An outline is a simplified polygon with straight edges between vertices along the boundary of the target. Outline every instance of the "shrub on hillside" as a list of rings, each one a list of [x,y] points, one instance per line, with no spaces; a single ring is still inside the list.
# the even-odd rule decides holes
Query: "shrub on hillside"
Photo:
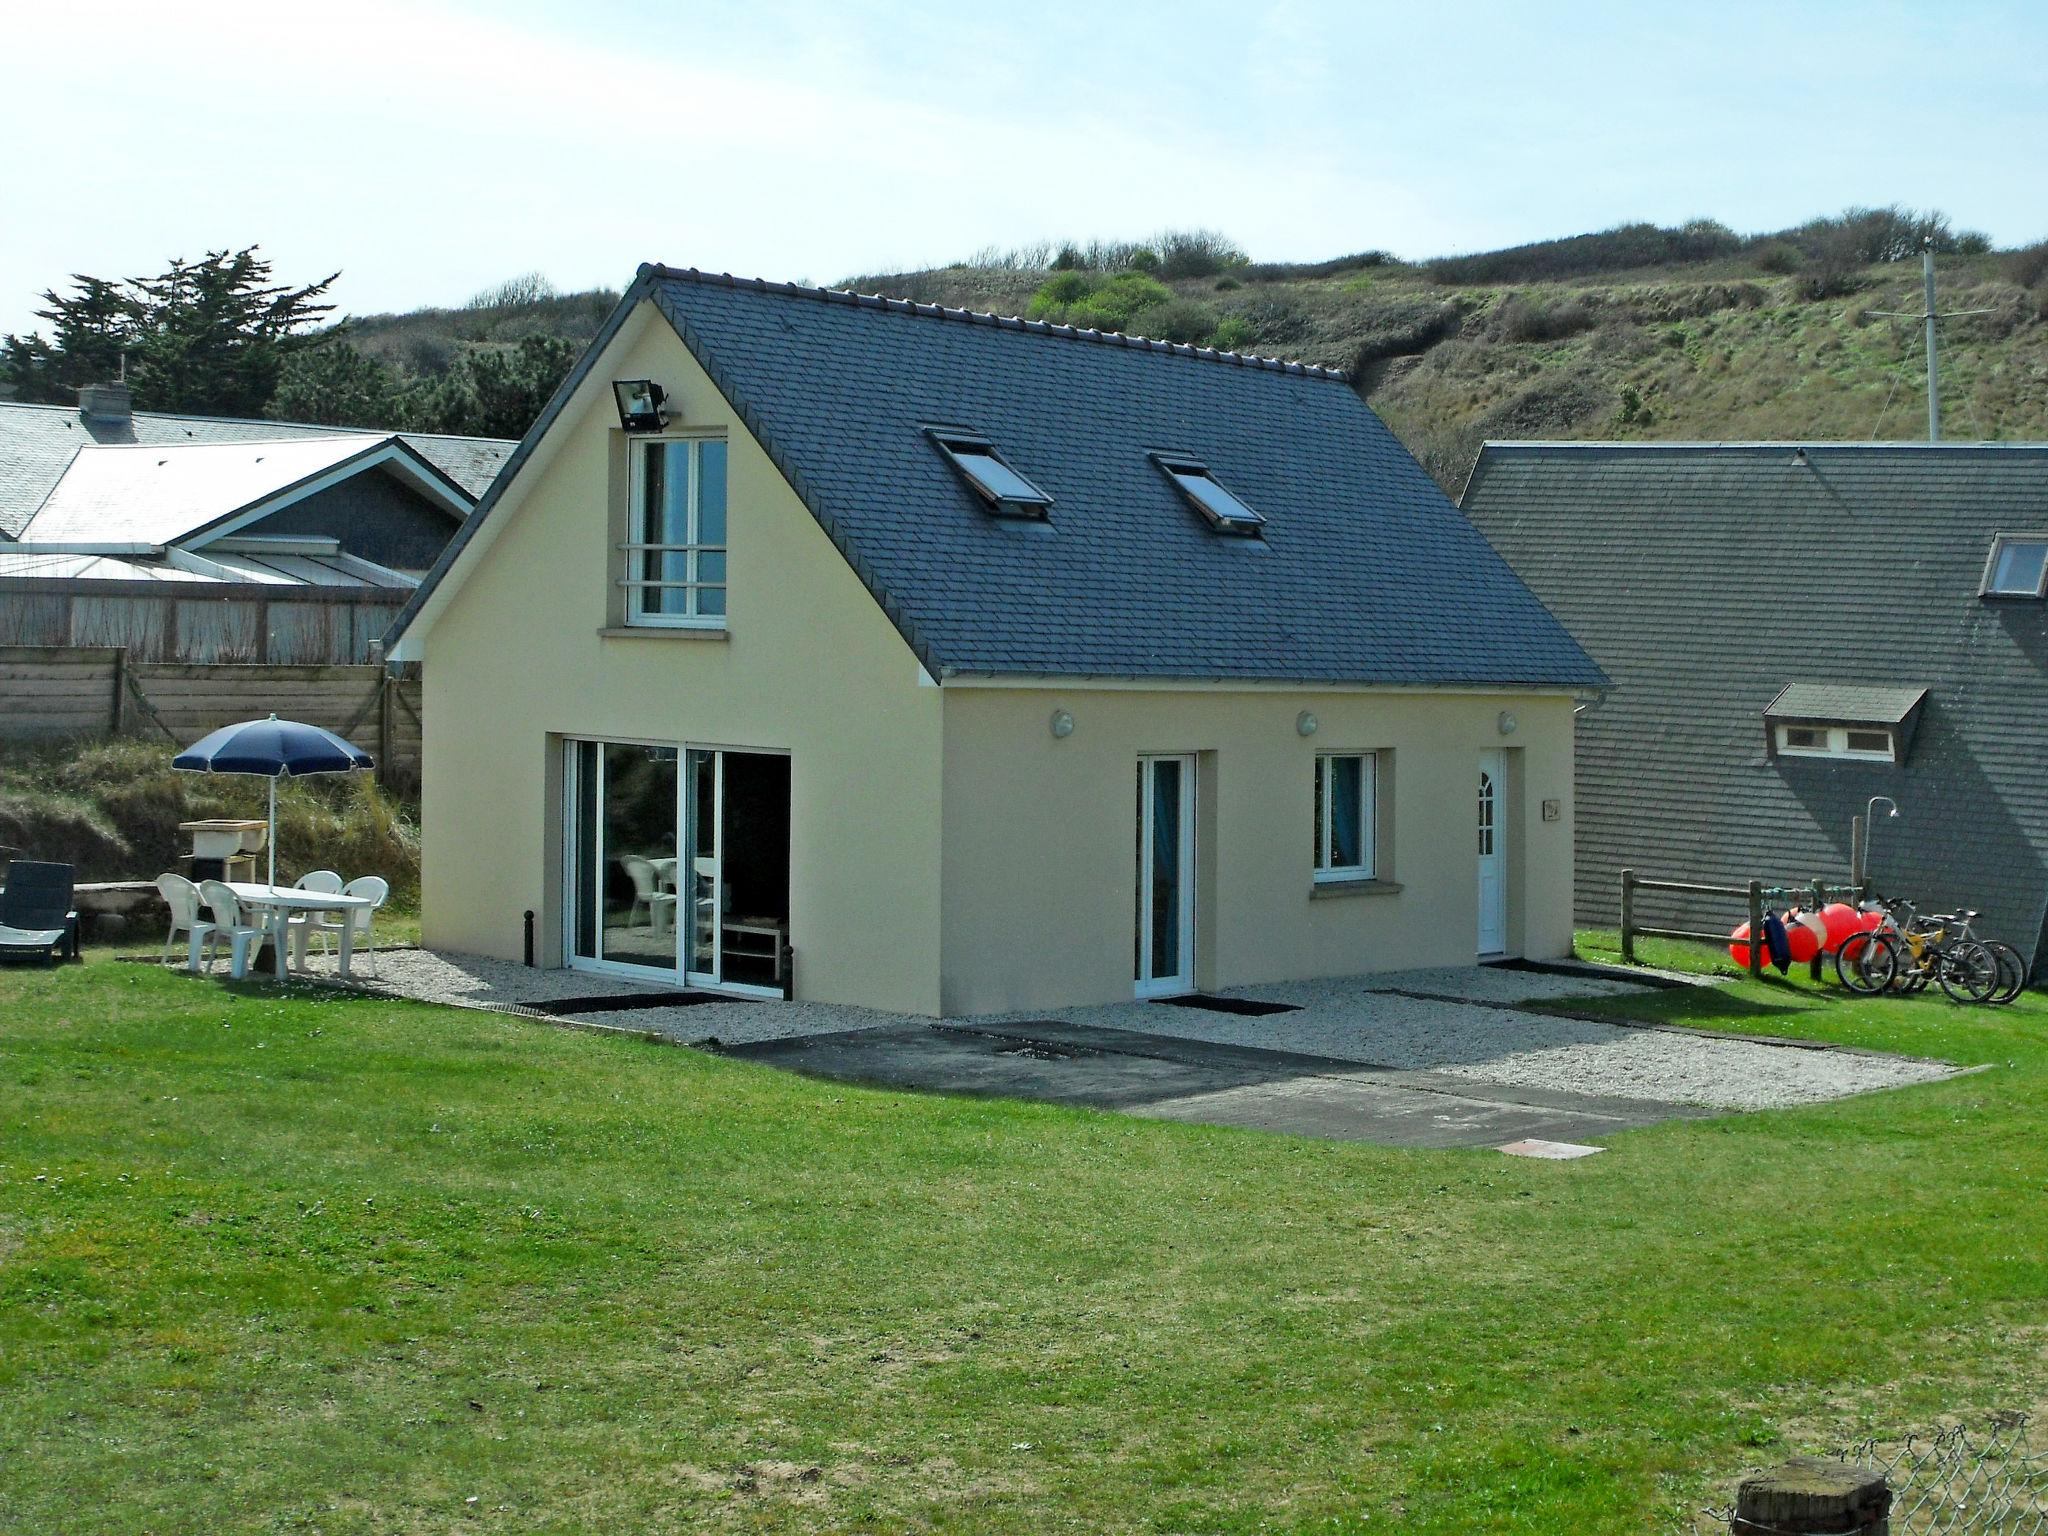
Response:
[[[1136,318],[1145,312],[1174,299],[1173,291],[1151,275],[1133,270],[1106,276],[1082,271],[1067,271],[1054,274],[1034,295],[1027,310],[1028,317],[1106,331],[1143,331]]]
[[[1503,301],[1493,313],[1492,324],[1497,333],[1510,342],[1541,343],[1565,339],[1590,329],[1598,322],[1592,307],[1579,300],[1549,301],[1517,294]]]
[[[1648,223],[1628,224],[1604,231],[1465,256],[1438,258],[1424,264],[1431,280],[1450,285],[1531,282],[1584,274],[1721,259],[1740,252],[1744,241],[1725,226],[1710,220],[1696,220],[1671,229]]]
[[[2005,264],[2008,279],[2022,288],[2032,288],[2048,275],[2048,239],[2012,251],[2008,254]]]
[[[1248,257],[1239,247],[1217,232],[1205,229],[1165,231],[1155,238],[1154,247],[1159,258],[1158,274],[1165,279],[1176,280],[1212,277],[1231,269],[1248,265]]]
[[[1144,307],[1133,323],[1137,332],[1149,338],[1187,344],[1205,343],[1217,327],[1217,315],[1206,305],[1193,299],[1176,297]]]
[[[1790,275],[1804,266],[1806,259],[1804,252],[1793,242],[1779,240],[1766,245],[1759,249],[1754,258],[1755,264],[1760,271],[1779,276]]]

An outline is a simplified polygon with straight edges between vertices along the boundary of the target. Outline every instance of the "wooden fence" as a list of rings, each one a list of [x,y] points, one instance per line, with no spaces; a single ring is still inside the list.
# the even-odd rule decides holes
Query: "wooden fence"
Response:
[[[0,742],[127,735],[185,746],[219,726],[273,712],[332,730],[374,754],[383,783],[417,784],[421,754],[422,698],[419,680],[398,678],[380,665],[268,665],[137,662],[124,647],[0,647]]]
[[[1811,910],[1817,912],[1831,901],[1857,902],[1868,898],[1868,885],[1830,886],[1818,878],[1799,886],[1773,886],[1753,878],[1744,886],[1723,886],[1703,883],[1652,879],[1638,876],[1631,868],[1621,871],[1620,952],[1623,963],[1636,964],[1635,941],[1637,937],[1654,937],[1733,946],[1732,936],[1702,930],[1643,925],[1636,920],[1637,894],[1644,891],[1745,901],[1748,934],[1745,964],[1752,977],[1761,975],[1765,959],[1764,915],[1767,896],[1795,895],[1812,900]],[[1822,980],[1822,954],[1817,952],[1809,963],[1811,980]]]

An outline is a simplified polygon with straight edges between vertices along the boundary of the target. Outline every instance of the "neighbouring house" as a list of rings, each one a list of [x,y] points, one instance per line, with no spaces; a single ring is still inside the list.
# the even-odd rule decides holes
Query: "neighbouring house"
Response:
[[[359,662],[367,660],[424,571],[431,566],[514,447],[510,442],[134,412],[124,386],[82,389],[78,408],[0,402],[0,645],[119,646],[141,662]]]
[[[427,944],[516,959],[530,921],[537,964],[928,1014],[1048,1007],[1513,955],[1562,956],[1571,943],[1573,705],[1602,675],[1335,371],[828,290],[647,267],[393,629],[392,656],[425,663],[424,930]]]
[[[1619,873],[1711,883],[1847,879],[1856,861],[1850,828],[1878,795],[1899,807],[1878,806],[1867,871],[1879,891],[1917,898],[1924,910],[1983,909],[1980,931],[2016,944],[2040,974],[2048,874],[2048,446],[1992,443],[1695,444],[1487,443],[1462,497],[1466,513],[1597,660],[1614,685],[1607,699],[1581,716],[1578,740],[1578,916],[1590,924],[1617,921]],[[1726,902],[1694,902],[1678,914],[1686,924],[1735,918]]]

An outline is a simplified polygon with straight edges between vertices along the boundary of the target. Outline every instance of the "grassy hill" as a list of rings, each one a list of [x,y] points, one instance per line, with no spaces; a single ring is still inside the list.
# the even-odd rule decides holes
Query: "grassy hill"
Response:
[[[1920,310],[1920,242],[1935,244],[1941,309],[1986,311],[1943,324],[1944,435],[1956,439],[2048,439],[2048,243],[1999,252],[1983,236],[1953,232],[1940,214],[1859,208],[1784,231],[1745,237],[1707,220],[1667,229],[1641,224],[1498,251],[1413,263],[1372,251],[1315,263],[1258,263],[1207,231],[1170,232],[1148,241],[996,250],[930,270],[850,277],[837,285],[926,302],[1039,317],[1339,367],[1439,481],[1455,494],[1485,438],[1910,439],[1925,435],[1924,365],[1920,324],[1879,312]],[[432,376],[463,348],[502,348],[539,334],[586,343],[617,296],[606,292],[559,295],[532,274],[480,295],[466,306],[351,321],[352,345],[406,371]]]
[[[1479,256],[1407,265],[1375,253],[1307,266],[1231,263],[1204,275],[1145,274],[1171,295],[1131,313],[1127,330],[1323,364],[1345,370],[1378,413],[1453,494],[1485,438],[1841,439],[1916,438],[1925,435],[1924,357],[1921,325],[1877,312],[1921,309],[1918,242],[1894,242],[1886,260],[1761,236],[1617,267],[1643,243],[1618,231]],[[1960,439],[2048,439],[2048,247],[1996,252],[1967,237],[1936,259],[1940,309],[1988,311],[1943,322],[1943,436]],[[851,286],[912,299],[1095,323],[1090,314],[1062,314],[1058,295],[1074,274],[1036,265],[1034,251],[1021,261],[998,256],[933,270],[857,277]]]

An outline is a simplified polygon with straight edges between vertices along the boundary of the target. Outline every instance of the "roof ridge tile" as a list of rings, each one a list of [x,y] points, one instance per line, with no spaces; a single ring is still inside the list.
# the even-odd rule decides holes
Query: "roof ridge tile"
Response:
[[[977,324],[1202,360],[1302,377],[1321,378],[1349,384],[1349,377],[1343,371],[1320,365],[1070,325],[1017,316],[1002,316],[989,312],[822,286],[789,282],[648,263],[639,268],[641,278],[720,286],[883,310],[961,323]]]

